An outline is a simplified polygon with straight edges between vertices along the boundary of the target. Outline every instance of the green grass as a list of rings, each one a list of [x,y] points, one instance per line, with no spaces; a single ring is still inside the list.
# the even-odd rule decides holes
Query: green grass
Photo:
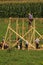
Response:
[[[13,49],[9,52],[8,50],[0,50],[0,65],[4,65],[2,64],[7,65],[43,65],[43,51],[39,51],[31,50],[27,51],[29,50],[17,50]]]

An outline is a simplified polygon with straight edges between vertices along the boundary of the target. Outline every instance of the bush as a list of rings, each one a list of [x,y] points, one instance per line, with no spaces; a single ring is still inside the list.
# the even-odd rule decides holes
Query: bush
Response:
[[[5,4],[0,4],[0,17],[11,17],[9,16],[14,17],[28,17],[28,13],[30,12],[33,13],[34,17],[43,17],[43,3],[14,3],[16,4],[12,3],[8,4],[9,3]]]

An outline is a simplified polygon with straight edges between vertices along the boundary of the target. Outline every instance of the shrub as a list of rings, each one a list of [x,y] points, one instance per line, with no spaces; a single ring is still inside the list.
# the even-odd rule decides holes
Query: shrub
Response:
[[[9,16],[14,17],[28,17],[28,13],[30,12],[33,13],[34,17],[43,17],[43,3],[14,3],[16,4],[12,3],[8,4],[9,3],[5,4],[0,4],[0,17],[11,17]]]

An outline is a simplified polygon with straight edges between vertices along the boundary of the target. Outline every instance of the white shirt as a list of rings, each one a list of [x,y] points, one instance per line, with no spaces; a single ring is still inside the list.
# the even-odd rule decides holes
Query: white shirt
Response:
[[[27,44],[28,46],[28,42],[27,40],[25,44]]]
[[[38,37],[35,41],[35,42],[39,44],[39,40],[40,41]]]
[[[30,13],[29,15],[29,19],[33,19],[33,17]]]

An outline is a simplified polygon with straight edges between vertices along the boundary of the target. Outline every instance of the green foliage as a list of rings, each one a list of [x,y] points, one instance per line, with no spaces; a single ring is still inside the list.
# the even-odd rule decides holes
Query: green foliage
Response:
[[[11,17],[9,16],[14,17],[28,17],[28,13],[31,12],[34,16],[35,17],[43,17],[43,3],[13,3],[7,4],[9,3],[5,4],[0,4],[0,17]]]

